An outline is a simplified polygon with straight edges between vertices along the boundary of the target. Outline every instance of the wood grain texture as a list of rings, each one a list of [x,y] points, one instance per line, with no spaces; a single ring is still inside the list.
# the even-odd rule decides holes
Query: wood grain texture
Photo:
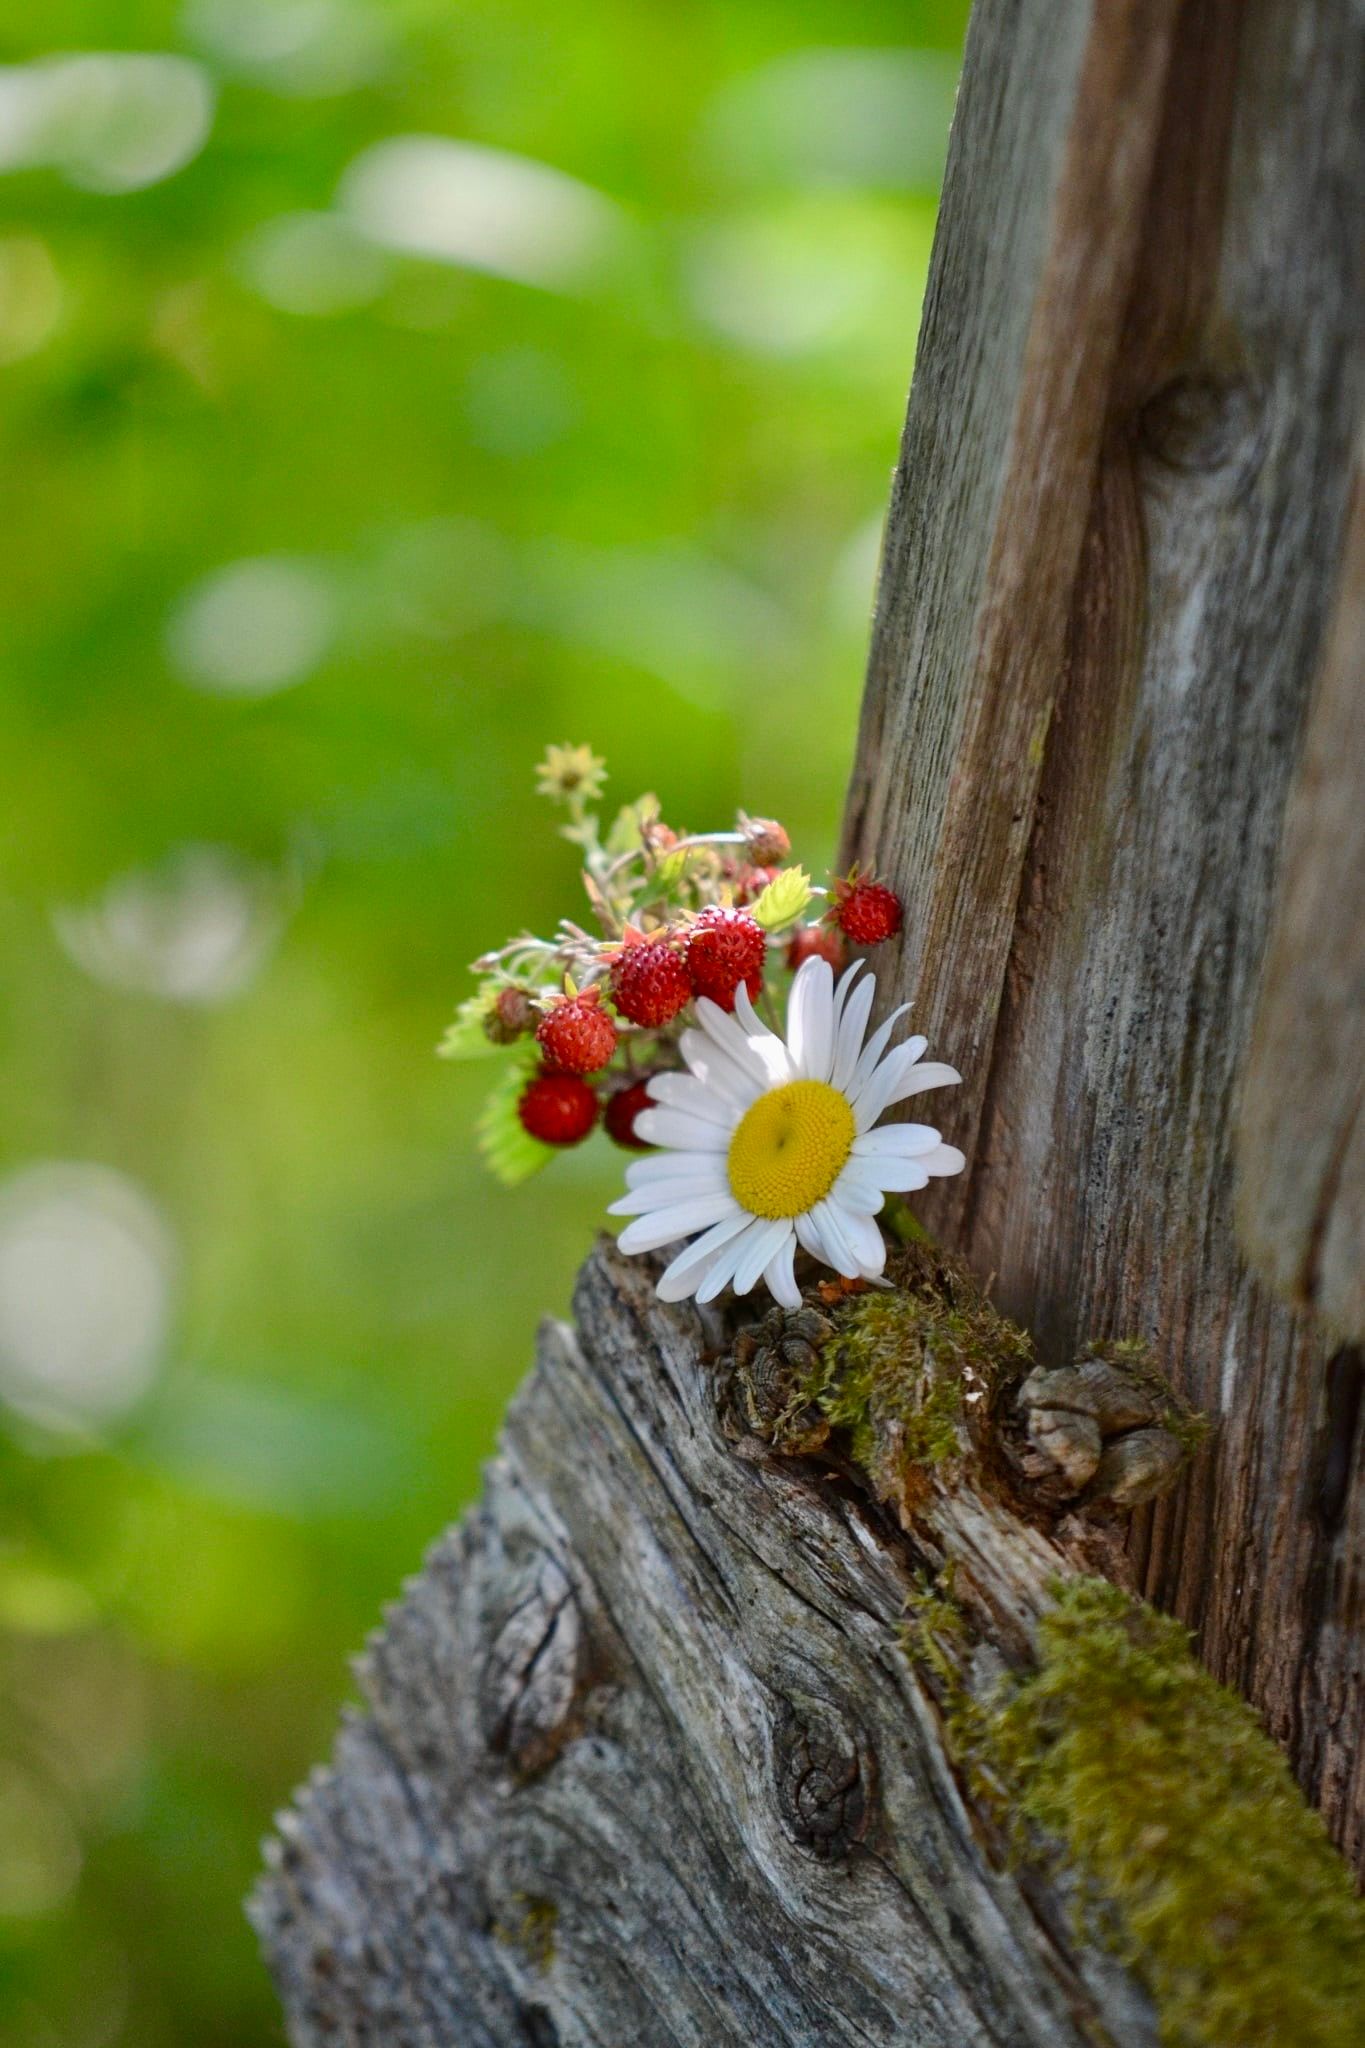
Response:
[[[1261,1272],[1288,1298],[1313,1309],[1349,1344],[1365,1341],[1365,478],[1357,475],[1347,550],[1320,685],[1289,807],[1276,911],[1246,1068],[1238,1140],[1238,1221],[1243,1245]]]
[[[1185,1392],[1220,1422],[1212,1467],[1138,1523],[1133,1548],[1147,1591],[1195,1625],[1211,1668],[1260,1704],[1348,1853],[1365,1863],[1365,1516],[1360,1423],[1325,1332],[1249,1278],[1233,1223],[1233,1134],[1268,933],[1286,862],[1284,822],[1343,553],[1365,334],[1365,11],[1353,0],[1188,0],[1180,7],[1097,8],[1082,37],[1078,10],[1017,10],[987,2],[974,15],[973,49],[1061,24],[1059,72],[1077,80],[1060,125],[1053,98],[1022,162],[1000,152],[1014,90],[984,65],[964,85],[881,578],[865,711],[848,810],[848,853],[876,858],[909,906],[885,994],[915,998],[915,1026],[968,1076],[951,1137],[969,1150],[970,1172],[924,1207],[931,1226],[995,1280],[998,1298],[1061,1360],[1082,1335],[1144,1334]],[[1323,967],[1306,932],[1299,972]],[[1340,1251],[1358,1282],[1360,1244]]]
[[[366,1706],[346,1723],[332,1768],[317,1773],[282,1827],[253,1908],[299,2048],[622,2047],[750,2048],[873,2048],[1155,2048],[1147,2000],[1104,1954],[1076,1946],[1065,1900],[997,1863],[948,1765],[935,1708],[898,1639],[915,1569],[956,1560],[955,1592],[1006,1658],[1024,1654],[1050,1578],[1073,1569],[1069,1552],[983,1493],[928,1482],[910,1540],[862,1493],[810,1467],[737,1450],[722,1430],[701,1317],[656,1301],[651,1266],[602,1246],[582,1271],[575,1305],[578,1333],[547,1323],[536,1368],[514,1403],[479,1506],[440,1542],[358,1666]]]

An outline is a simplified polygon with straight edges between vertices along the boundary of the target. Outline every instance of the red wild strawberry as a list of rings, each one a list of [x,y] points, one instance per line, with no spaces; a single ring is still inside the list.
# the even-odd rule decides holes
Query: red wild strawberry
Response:
[[[625,1148],[640,1150],[650,1149],[649,1142],[635,1133],[635,1121],[639,1113],[654,1106],[645,1080],[639,1080],[619,1090],[608,1098],[604,1113],[604,1122],[608,1134],[616,1144]]]
[[[517,1113],[528,1134],[548,1145],[568,1146],[578,1143],[588,1135],[596,1121],[599,1105],[593,1090],[581,1079],[573,1074],[554,1071],[539,1073],[531,1079],[518,1100]]]
[[[769,883],[781,872],[777,866],[765,866],[740,865],[731,872],[735,903],[742,906],[757,900]]]
[[[687,967],[694,993],[711,999],[724,1010],[733,1011],[737,987],[743,982],[753,999],[761,992],[767,940],[761,926],[744,911],[721,906],[711,906],[701,911],[688,936]]]
[[[556,997],[537,1027],[536,1038],[549,1064],[568,1073],[581,1075],[594,1072],[607,1064],[616,1049],[618,1035],[613,1023],[600,1006],[600,989],[592,987],[579,994]]]
[[[846,950],[841,933],[836,929],[819,925],[802,927],[795,931],[789,940],[786,957],[789,968],[795,971],[809,958],[825,958],[836,970],[844,964]]]
[[[653,938],[625,946],[617,956],[610,975],[613,998],[622,1014],[632,1022],[651,1029],[668,1024],[692,997],[692,985],[682,956],[665,938]]]
[[[866,876],[860,878],[855,874],[847,879],[835,882],[832,901],[826,915],[856,946],[869,946],[882,942],[898,932],[902,924],[902,906],[899,898],[890,888]]]

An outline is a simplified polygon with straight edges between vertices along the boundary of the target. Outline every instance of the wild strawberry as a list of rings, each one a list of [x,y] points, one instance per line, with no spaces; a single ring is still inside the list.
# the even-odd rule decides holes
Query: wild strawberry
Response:
[[[600,1006],[600,989],[594,986],[578,994],[555,997],[536,1029],[536,1038],[549,1064],[567,1073],[582,1075],[594,1072],[607,1064],[616,1049],[618,1036],[615,1026]]]
[[[592,1129],[598,1114],[598,1100],[592,1089],[579,1077],[566,1072],[544,1071],[532,1078],[517,1101],[517,1113],[528,1134],[548,1145],[569,1146],[580,1142]]]
[[[798,928],[789,939],[786,956],[788,967],[794,971],[810,958],[817,957],[826,959],[836,969],[844,964],[846,949],[841,933],[836,929],[819,925]]]
[[[687,949],[687,967],[693,990],[699,996],[708,997],[724,1010],[733,1011],[737,987],[743,982],[753,999],[761,992],[767,941],[762,928],[747,912],[722,906],[709,906],[701,912],[690,930]]]
[[[736,905],[743,906],[756,900],[781,870],[775,866],[758,866],[740,864],[731,868],[730,872]]]
[[[757,867],[780,865],[789,855],[791,848],[790,836],[777,820],[751,818],[741,812],[737,823],[743,836],[749,859]]]
[[[692,984],[681,954],[664,938],[653,938],[625,946],[617,956],[611,971],[611,991],[622,1016],[641,1026],[654,1029],[671,1021],[692,997]]]
[[[484,1019],[483,1030],[492,1043],[499,1045],[510,1044],[533,1028],[536,1020],[530,997],[527,991],[515,986],[507,986],[499,991]]]
[[[638,1080],[610,1096],[605,1106],[604,1119],[606,1131],[615,1143],[625,1148],[641,1150],[650,1149],[649,1142],[636,1134],[635,1121],[639,1113],[653,1106],[645,1080]]]
[[[868,876],[860,877],[855,873],[847,879],[835,881],[830,906],[826,914],[828,921],[838,927],[855,945],[870,946],[888,939],[901,929],[903,912],[900,900],[891,889]]]

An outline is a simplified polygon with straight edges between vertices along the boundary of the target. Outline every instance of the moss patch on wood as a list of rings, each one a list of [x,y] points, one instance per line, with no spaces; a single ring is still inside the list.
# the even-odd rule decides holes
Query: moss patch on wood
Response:
[[[1051,1527],[1062,1513],[1099,1506],[1112,1515],[1167,1489],[1206,1431],[1204,1423],[1175,1392],[1144,1343],[1091,1344],[1077,1362],[1049,1370],[1036,1367],[1029,1333],[995,1310],[964,1264],[926,1244],[907,1244],[891,1260],[887,1288],[822,1282],[796,1312],[778,1308],[736,1332],[718,1392],[723,1425],[734,1439],[755,1436],[785,1456],[812,1458],[855,1471],[879,1500],[894,1504],[907,1524],[926,1499],[932,1474],[954,1487],[968,1474],[1028,1518]]]
[[[963,1628],[948,1587],[927,1588],[912,1608],[907,1648],[932,1674],[945,1702],[946,1734],[974,1794],[992,1809],[1020,1854],[1064,1866],[1080,1882],[1081,1909],[1147,1986],[1160,2016],[1161,2040],[1174,2048],[1357,2048],[1365,2009],[1365,1908],[1317,1813],[1305,1804],[1283,1758],[1250,1709],[1197,1664],[1185,1628],[1104,1581],[1084,1578],[1057,1587],[1055,1607],[1038,1624],[1038,1667],[976,1702],[958,1677]]]
[[[1034,1361],[1028,1333],[995,1312],[965,1267],[920,1246],[907,1247],[892,1267],[893,1289],[851,1296],[833,1311],[834,1334],[822,1347],[811,1376],[799,1392],[801,1406],[818,1408],[831,1425],[846,1432],[851,1457],[862,1468],[878,1498],[905,1504],[913,1496],[915,1471],[944,1465],[966,1453],[972,1409],[988,1415],[1003,1384],[1016,1385]]]

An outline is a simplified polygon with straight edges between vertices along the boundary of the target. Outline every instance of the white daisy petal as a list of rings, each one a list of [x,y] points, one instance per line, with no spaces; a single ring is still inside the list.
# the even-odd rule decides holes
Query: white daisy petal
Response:
[[[779,1086],[799,1076],[786,1044],[758,1017],[746,987],[742,983],[736,988],[735,1015],[745,1030],[751,1051],[763,1064],[769,1086]]]
[[[873,1125],[882,1112],[891,1088],[899,1077],[900,1067],[900,1049],[892,1049],[881,1060],[871,1074],[850,1091],[849,1098],[860,1133]]]
[[[855,1157],[877,1159],[895,1157],[909,1157],[932,1150],[940,1141],[940,1133],[932,1127],[912,1122],[877,1127],[856,1138],[852,1149]]]
[[[741,1066],[706,1033],[695,1027],[688,1027],[681,1033],[679,1045],[683,1058],[697,1080],[730,1100],[741,1109],[748,1106],[766,1084],[766,1074],[761,1078]]]
[[[833,1052],[833,975],[829,962],[816,956],[807,960],[797,972],[789,998],[787,1016],[787,1046],[795,1073],[801,1078],[828,1082]]]
[[[842,1170],[830,1191],[830,1199],[839,1201],[844,1207],[860,1210],[864,1213],[875,1214],[883,1207],[886,1183],[881,1174],[882,1162],[864,1162],[851,1157]]]
[[[780,1218],[765,1221],[745,1238],[743,1256],[738,1260],[732,1282],[735,1293],[740,1296],[746,1295],[761,1276],[769,1261],[787,1240],[794,1236],[790,1219]]]
[[[625,1177],[628,1187],[642,1186],[686,1172],[710,1172],[725,1176],[724,1161],[713,1151],[692,1151],[681,1149],[650,1153],[631,1162],[626,1169]]]
[[[733,1014],[749,1041],[773,1039],[777,1042],[776,1035],[758,1015],[746,984],[742,982],[736,986]]]
[[[625,1253],[632,1254],[653,1250],[724,1220],[735,1212],[739,1205],[728,1191],[718,1195],[696,1196],[655,1211],[628,1224],[618,1239],[619,1248]]]
[[[888,1157],[870,1163],[882,1188],[887,1192],[906,1193],[920,1190],[928,1184],[929,1175],[923,1157],[902,1159]]]
[[[713,1299],[730,1283],[742,1258],[755,1233],[763,1227],[762,1220],[750,1217],[745,1229],[715,1255],[697,1285],[696,1298],[700,1304]]]
[[[915,1094],[934,1088],[961,1084],[962,1077],[958,1071],[950,1065],[937,1062],[914,1064],[913,1070],[906,1075],[904,1083],[893,1100],[903,1100]]]
[[[875,992],[875,978],[868,975],[851,991],[838,1019],[834,1055],[830,1079],[833,1086],[846,1093],[858,1064],[868,1017]]]
[[[782,1086],[800,1077],[785,1042],[775,1037],[754,1041],[755,1052],[765,1061],[768,1088]]]
[[[919,1061],[927,1042],[922,1036],[913,1036],[901,1045],[883,1053],[876,1062],[870,1064],[860,1061],[859,1077],[850,1093],[850,1099],[857,1103],[862,1094],[884,1082],[890,1072],[901,1076]]]
[[[966,1159],[962,1151],[950,1145],[942,1144],[933,1152],[920,1158],[916,1163],[932,1177],[949,1177],[960,1173],[965,1169]]]
[[[660,1278],[656,1291],[662,1301],[678,1301],[691,1297],[715,1254],[748,1227],[752,1219],[736,1206],[735,1214],[714,1225],[675,1257]]]
[[[627,1186],[633,1189],[656,1188],[662,1184],[684,1177],[706,1178],[722,1185],[729,1184],[725,1154],[712,1150],[677,1148],[650,1152],[627,1168],[626,1176]]]
[[[831,1196],[830,1207],[837,1215],[840,1225],[857,1259],[859,1273],[866,1278],[876,1277],[884,1270],[886,1257],[886,1245],[880,1229],[872,1217],[864,1213],[855,1213],[845,1208]]]
[[[825,1259],[835,1270],[846,1278],[860,1277],[860,1266],[853,1244],[844,1229],[845,1214],[827,1199],[814,1206],[810,1213],[810,1220],[815,1225],[826,1248]]]
[[[608,1206],[607,1214],[623,1216],[641,1215],[699,1197],[729,1192],[728,1182],[722,1173],[708,1177],[690,1175],[653,1183],[631,1190]]]
[[[961,1080],[956,1070],[939,1063],[920,1064],[914,1048],[918,1042],[913,1040],[887,1054],[873,1074],[863,1084],[853,1104],[859,1131],[865,1131],[893,1104],[926,1090]]]
[[[796,1241],[794,1233],[790,1233],[764,1270],[763,1279],[774,1300],[780,1305],[789,1309],[801,1309],[803,1297],[794,1277],[794,1256]]]
[[[861,1051],[847,1092],[852,1099],[877,1066],[888,1043],[894,1026],[912,1007],[908,1003],[898,1006],[876,1030]],[[921,1052],[927,1041],[910,1041],[910,1043],[919,1042]]]
[[[854,960],[842,973],[835,984],[833,1000],[833,1009],[836,1025],[841,1018],[848,999],[866,965],[866,961],[860,958]],[[875,992],[875,976],[868,976],[872,986]]]
[[[833,1264],[823,1239],[810,1214],[799,1214],[792,1219],[798,1242],[809,1255],[827,1265]]]
[[[681,1111],[661,1107],[638,1112],[634,1127],[638,1136],[653,1144],[691,1151],[726,1152],[730,1141],[730,1131]]]
[[[768,1078],[768,1070],[762,1058],[733,1016],[723,1010],[708,997],[698,998],[696,1006],[698,1021],[705,1032],[722,1051],[728,1054],[741,1069],[765,1084]]]
[[[666,1071],[653,1076],[647,1084],[652,1100],[665,1106],[683,1111],[732,1132],[738,1120],[738,1108],[726,1098],[718,1096],[692,1075]]]

